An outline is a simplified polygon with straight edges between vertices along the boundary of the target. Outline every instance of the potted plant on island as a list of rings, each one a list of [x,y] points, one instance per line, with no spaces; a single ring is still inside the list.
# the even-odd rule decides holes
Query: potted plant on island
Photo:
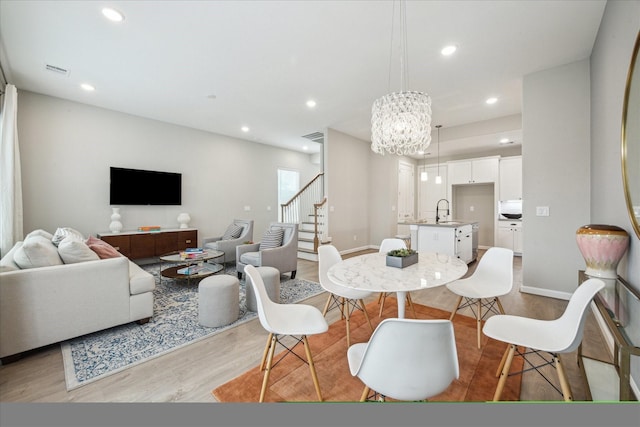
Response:
[[[409,266],[418,262],[418,254],[415,250],[403,248],[404,249],[395,249],[387,252],[386,257],[386,265],[391,267],[395,267],[402,268]]]

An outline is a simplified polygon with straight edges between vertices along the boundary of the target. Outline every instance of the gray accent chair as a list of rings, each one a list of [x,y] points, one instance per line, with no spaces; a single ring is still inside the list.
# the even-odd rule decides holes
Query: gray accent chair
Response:
[[[239,237],[234,239],[222,240],[223,236],[213,237],[203,239],[203,248],[206,249],[223,251],[225,255],[224,259],[226,263],[232,262],[236,260],[236,248],[237,246],[253,240],[253,230],[254,220],[234,219],[233,223],[242,227],[243,229]]]
[[[252,265],[256,267],[267,266],[273,267],[279,270],[280,274],[291,272],[291,279],[294,279],[297,271],[298,231],[298,224],[290,223],[271,222],[269,228],[284,228],[282,246],[260,250],[260,242],[252,244],[244,244],[236,247],[236,266],[238,278],[242,278],[245,265]]]

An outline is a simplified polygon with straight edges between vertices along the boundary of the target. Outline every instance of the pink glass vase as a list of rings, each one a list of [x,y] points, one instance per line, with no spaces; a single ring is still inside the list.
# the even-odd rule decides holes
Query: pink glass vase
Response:
[[[623,229],[616,226],[596,224],[591,224],[580,227],[576,232],[576,238],[578,247],[585,260],[586,264],[585,274],[591,277],[607,279],[617,279],[617,268],[618,264],[624,255],[629,245],[629,234]]]

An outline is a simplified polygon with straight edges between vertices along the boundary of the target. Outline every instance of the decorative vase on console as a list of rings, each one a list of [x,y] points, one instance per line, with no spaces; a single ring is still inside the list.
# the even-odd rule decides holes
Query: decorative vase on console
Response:
[[[188,228],[188,224],[191,219],[189,214],[187,213],[180,213],[178,217],[177,218],[178,223],[180,223],[180,227],[181,229]]]
[[[576,232],[576,238],[579,249],[586,262],[585,274],[589,276],[604,279],[617,279],[617,266],[627,250],[629,243],[629,235],[625,230],[617,226],[596,224],[591,224],[580,227]]]
[[[110,231],[113,233],[120,233],[123,228],[123,224],[120,222],[121,216],[119,212],[120,208],[112,208],[111,222],[109,226]]]

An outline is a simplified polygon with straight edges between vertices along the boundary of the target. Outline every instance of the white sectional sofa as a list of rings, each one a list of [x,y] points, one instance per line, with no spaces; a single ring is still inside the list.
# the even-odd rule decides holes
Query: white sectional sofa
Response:
[[[88,255],[74,258],[67,253],[64,257],[61,250],[59,263],[49,249],[49,259],[45,263],[33,256],[25,261],[24,243],[31,242],[28,235],[23,242],[18,242],[0,261],[0,357],[4,364],[18,357],[22,352],[133,321],[146,322],[153,316],[153,291],[155,287],[155,278],[124,256],[102,257]],[[38,244],[47,246],[46,238],[37,238]],[[36,262],[24,268],[26,263]],[[77,242],[73,242],[78,247],[82,246]]]

